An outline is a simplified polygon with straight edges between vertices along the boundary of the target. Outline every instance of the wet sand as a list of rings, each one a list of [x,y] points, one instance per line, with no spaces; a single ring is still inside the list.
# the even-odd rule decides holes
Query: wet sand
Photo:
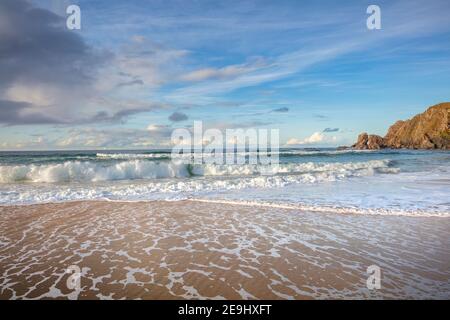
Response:
[[[44,299],[48,298],[93,299],[351,299],[357,298],[386,299],[409,299],[450,298],[450,218],[357,215],[313,212],[275,208],[189,201],[161,202],[80,202],[0,207],[0,299]],[[375,264],[381,268],[381,290],[368,290],[366,268]],[[80,289],[68,289],[67,282],[73,274],[65,272],[72,265],[81,269]]]

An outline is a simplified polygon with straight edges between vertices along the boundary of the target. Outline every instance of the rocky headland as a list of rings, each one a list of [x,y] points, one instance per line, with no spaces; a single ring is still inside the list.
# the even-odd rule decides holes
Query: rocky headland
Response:
[[[390,127],[387,133],[384,137],[365,133],[360,134],[356,143],[351,147],[360,150],[373,150],[387,148],[397,149],[401,148],[414,149],[441,149],[450,150],[450,102],[446,102],[429,107],[426,111],[413,117],[414,118],[405,121],[401,120],[398,121]]]

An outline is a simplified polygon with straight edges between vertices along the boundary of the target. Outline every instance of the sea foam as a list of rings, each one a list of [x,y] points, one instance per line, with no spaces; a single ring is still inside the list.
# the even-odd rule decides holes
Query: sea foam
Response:
[[[145,179],[178,178],[187,178],[193,176],[247,176],[260,175],[295,174],[309,174],[313,177],[318,177],[325,175],[329,178],[336,178],[352,176],[371,175],[376,172],[385,173],[396,173],[398,169],[389,167],[390,160],[373,160],[365,162],[333,163],[289,163],[270,166],[254,165],[239,165],[189,164],[179,161],[173,161],[157,162],[137,159],[123,161],[116,163],[108,163],[73,161],[53,164],[7,165],[0,166],[0,183],[29,182],[47,183],[76,181],[87,182]]]

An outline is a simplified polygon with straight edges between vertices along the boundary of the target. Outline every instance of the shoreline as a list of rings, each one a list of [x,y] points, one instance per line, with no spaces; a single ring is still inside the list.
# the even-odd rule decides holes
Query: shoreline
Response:
[[[450,258],[450,219],[410,219],[400,216],[386,216],[326,214],[298,210],[191,201],[121,202],[100,201],[77,201],[79,202],[0,207],[0,291],[0,299],[107,299],[330,299],[381,298],[386,299],[409,298],[450,298],[450,290],[448,262]],[[367,290],[367,267],[372,265],[379,265],[382,273],[382,290]],[[72,266],[80,267],[81,285],[79,291],[69,290],[67,284],[70,274],[65,271]]]
[[[168,200],[164,199],[151,199],[147,200],[143,199],[131,200],[102,198],[104,199],[82,199],[28,203],[0,204],[0,208],[17,207],[27,207],[45,205],[80,203],[84,202],[101,203],[116,203],[120,204],[147,203],[166,203],[189,202],[193,202],[239,206],[248,207],[258,207],[270,209],[277,209],[303,211],[313,212],[321,214],[363,215],[374,216],[397,216],[417,218],[450,218],[450,216],[442,212],[432,213],[415,210],[405,211],[401,210],[393,211],[389,211],[384,208],[363,208],[327,206],[317,206],[313,205],[289,202],[276,202],[248,200],[220,199],[209,198],[211,199],[192,198]]]

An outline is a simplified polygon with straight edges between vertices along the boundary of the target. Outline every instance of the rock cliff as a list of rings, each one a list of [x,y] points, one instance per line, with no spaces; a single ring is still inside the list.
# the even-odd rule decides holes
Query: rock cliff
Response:
[[[450,150],[450,103],[447,102],[436,105],[429,108],[423,113],[416,115],[412,119],[404,121],[398,121],[390,127],[384,138],[377,135],[370,135],[363,133],[358,136],[358,141],[352,147],[358,149],[404,148],[415,149],[445,149]]]

